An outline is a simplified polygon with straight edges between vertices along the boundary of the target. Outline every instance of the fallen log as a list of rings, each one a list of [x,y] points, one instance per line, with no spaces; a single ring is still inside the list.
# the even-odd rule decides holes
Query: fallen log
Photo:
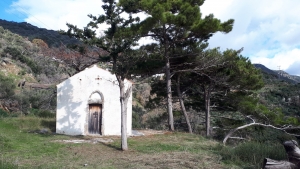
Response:
[[[263,169],[300,169],[300,150],[298,146],[298,144],[295,140],[291,140],[283,143],[285,149],[288,157],[288,161],[278,161],[267,158],[264,159],[263,165]]]
[[[300,169],[300,150],[298,146],[298,144],[295,140],[292,140],[284,142],[284,146],[287,153],[289,162],[293,163],[294,164]]]
[[[27,83],[26,82],[25,87],[33,88],[44,89],[48,89],[54,86],[52,85],[54,84],[46,84],[32,83]]]
[[[296,165],[287,161],[279,161],[267,158],[265,158],[264,161],[263,169],[296,169]]]
[[[18,84],[18,87],[27,88],[31,88],[44,89],[48,89],[56,85],[52,84],[45,84],[33,83],[29,83],[24,80],[22,82],[21,80]]]

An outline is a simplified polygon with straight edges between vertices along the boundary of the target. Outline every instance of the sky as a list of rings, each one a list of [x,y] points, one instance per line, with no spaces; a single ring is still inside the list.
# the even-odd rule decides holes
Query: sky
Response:
[[[206,0],[204,4],[200,7],[201,11],[203,17],[211,13],[222,21],[233,19],[235,20],[233,29],[229,34],[217,33],[208,41],[210,48],[218,47],[222,50],[231,49],[237,50],[243,48],[242,55],[249,58],[252,63],[260,63],[273,70],[284,70],[290,74],[300,76],[300,19],[299,14],[300,4],[300,0],[210,0]],[[70,23],[82,29],[91,20],[86,16],[89,14],[98,15],[103,13],[101,0],[0,0],[0,18],[9,21],[22,22],[26,22],[39,27],[54,30],[67,29],[66,23]]]

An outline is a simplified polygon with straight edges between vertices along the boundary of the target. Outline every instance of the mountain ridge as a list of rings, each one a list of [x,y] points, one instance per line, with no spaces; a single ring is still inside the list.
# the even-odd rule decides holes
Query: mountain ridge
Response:
[[[27,38],[31,41],[34,39],[41,39],[46,42],[49,46],[50,47],[58,47],[62,44],[66,45],[71,44],[76,44],[81,43],[80,41],[74,38],[70,38],[69,36],[65,35],[60,35],[58,31],[50,30],[44,28],[40,28],[32,25],[30,23],[24,22],[18,22],[8,21],[0,19],[0,27],[1,25],[4,29],[8,29],[11,32],[19,35],[25,38]]]
[[[252,64],[258,69],[259,69],[264,73],[268,73],[266,74],[272,75],[278,78],[278,80],[282,80],[292,83],[297,84],[295,83],[300,83],[300,76],[292,75],[291,75],[286,72],[282,70],[272,70],[266,67],[265,65],[261,64]]]

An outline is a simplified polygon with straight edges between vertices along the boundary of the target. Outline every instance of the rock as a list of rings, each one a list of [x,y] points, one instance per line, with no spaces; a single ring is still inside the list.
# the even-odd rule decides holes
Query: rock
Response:
[[[144,136],[144,134],[138,131],[134,130],[132,130],[132,136]]]
[[[45,129],[41,129],[39,132],[40,134],[44,134],[48,133],[48,129],[44,128]]]

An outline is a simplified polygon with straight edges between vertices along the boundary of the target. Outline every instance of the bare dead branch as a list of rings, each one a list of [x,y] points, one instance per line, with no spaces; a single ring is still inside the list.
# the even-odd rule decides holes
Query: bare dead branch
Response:
[[[260,126],[267,127],[282,131],[283,132],[284,132],[289,135],[300,137],[300,135],[287,132],[287,130],[294,129],[300,129],[300,127],[293,127],[289,125],[289,126],[282,127],[278,127],[268,124],[256,123],[254,120],[254,122],[241,126],[238,127],[231,130],[230,131],[225,137],[223,140],[223,144],[225,145],[227,141],[236,131],[252,126]],[[253,120],[252,117],[251,119]]]

